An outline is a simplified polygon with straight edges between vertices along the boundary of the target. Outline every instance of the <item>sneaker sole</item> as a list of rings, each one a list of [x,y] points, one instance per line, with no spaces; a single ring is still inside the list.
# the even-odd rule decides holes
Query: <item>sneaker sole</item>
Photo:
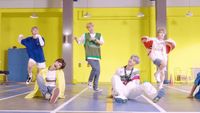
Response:
[[[104,90],[94,90],[94,92],[102,92]]]
[[[32,81],[32,78],[30,78],[30,80],[26,80],[26,83],[27,85],[30,84],[31,80]]]
[[[153,99],[153,102],[156,103],[161,99],[159,98],[157,98],[157,97]]]
[[[115,101],[118,103],[126,103],[127,101],[127,99],[115,98]]]
[[[59,93],[59,89],[57,88],[56,88],[52,91],[52,95],[50,99],[50,103],[52,103],[52,104],[56,102],[58,98]]]

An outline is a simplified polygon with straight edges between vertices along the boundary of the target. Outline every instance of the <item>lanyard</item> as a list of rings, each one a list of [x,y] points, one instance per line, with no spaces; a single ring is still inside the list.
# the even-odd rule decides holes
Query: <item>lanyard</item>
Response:
[[[126,70],[127,65],[125,65],[124,68],[125,77],[128,81],[129,80],[133,72],[133,67],[131,70],[130,74],[128,76]]]

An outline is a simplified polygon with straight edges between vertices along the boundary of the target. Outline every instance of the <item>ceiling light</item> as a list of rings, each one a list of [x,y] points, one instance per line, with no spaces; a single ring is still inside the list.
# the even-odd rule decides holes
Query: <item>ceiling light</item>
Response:
[[[190,11],[189,11],[184,15],[187,17],[192,17],[193,15],[194,14]]]
[[[145,16],[144,13],[140,12],[137,14],[137,18],[138,16],[140,18]]]
[[[82,16],[85,18],[90,18],[91,16],[91,14],[87,12]]]
[[[189,8],[185,15],[187,17],[192,17],[193,15],[192,10],[191,12],[191,7],[190,0],[188,2],[189,7],[188,5]]]
[[[32,13],[32,16],[31,14],[30,18],[37,19],[38,17],[36,13]]]

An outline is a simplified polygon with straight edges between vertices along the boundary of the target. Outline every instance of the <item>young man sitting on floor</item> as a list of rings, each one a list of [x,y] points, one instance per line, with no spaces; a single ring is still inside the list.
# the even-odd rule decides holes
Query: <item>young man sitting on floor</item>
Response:
[[[140,83],[140,79],[139,70],[134,67],[135,65],[139,64],[140,61],[138,56],[134,55],[132,55],[128,61],[128,63],[126,66],[119,68],[113,76],[112,79],[112,95],[116,102],[120,103],[124,103],[127,102],[128,99],[134,99],[137,97],[143,95],[141,94],[145,94],[151,98],[153,97],[154,98],[153,101],[155,102],[159,101],[160,98],[164,96],[164,92],[163,89],[162,89],[157,92],[157,90],[148,82]]]
[[[46,99],[50,100],[50,103],[55,103],[57,101],[58,97],[60,98],[64,98],[65,86],[65,81],[64,74],[62,70],[65,66],[66,65],[64,60],[62,59],[57,59],[51,66],[40,71],[38,77],[37,75],[37,80],[35,84],[34,90],[24,98],[32,98],[36,96],[40,96],[42,95]]]

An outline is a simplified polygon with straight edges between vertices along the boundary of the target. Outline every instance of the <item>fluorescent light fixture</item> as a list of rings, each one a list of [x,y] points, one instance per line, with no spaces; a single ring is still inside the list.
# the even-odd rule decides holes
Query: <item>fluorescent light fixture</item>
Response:
[[[137,18],[138,16],[140,18],[145,16],[144,13],[140,12],[137,14]]]
[[[190,11],[189,11],[184,15],[187,17],[192,17],[193,15],[194,14]]]
[[[31,14],[30,18],[37,19],[38,17],[36,13],[32,13],[32,16]]]
[[[87,12],[82,16],[85,18],[90,18],[91,16],[91,14]]]

